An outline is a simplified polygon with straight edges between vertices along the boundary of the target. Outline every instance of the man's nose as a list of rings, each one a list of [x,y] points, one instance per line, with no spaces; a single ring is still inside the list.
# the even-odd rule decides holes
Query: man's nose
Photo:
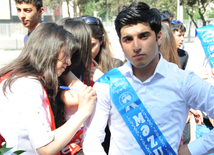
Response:
[[[181,40],[184,41],[184,36],[181,36]]]
[[[20,12],[20,17],[23,18],[25,17],[25,13],[22,9]]]
[[[138,53],[141,49],[141,45],[139,39],[134,39],[133,42],[133,51]]]

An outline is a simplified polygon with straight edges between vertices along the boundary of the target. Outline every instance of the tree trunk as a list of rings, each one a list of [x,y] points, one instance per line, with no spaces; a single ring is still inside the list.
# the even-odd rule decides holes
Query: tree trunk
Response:
[[[78,6],[79,11],[78,16],[81,16],[81,4],[76,5]]]
[[[55,19],[54,10],[52,6],[52,4],[50,4],[51,15],[52,17],[52,21],[55,22]]]
[[[188,42],[192,41],[190,39],[191,35],[190,37],[191,29],[192,21],[190,21],[188,34]]]
[[[66,0],[67,6],[68,15],[70,18],[70,14],[69,5],[69,0]]]
[[[204,14],[203,14],[200,6],[198,6],[199,12],[199,14],[201,18],[203,25],[204,26],[206,26],[206,22],[204,16]],[[199,5],[199,4],[198,3],[198,5]]]
[[[73,3],[73,5],[74,17],[77,17],[77,0],[74,0]]]
[[[190,17],[196,28],[198,28],[197,24],[194,20],[193,17],[193,12],[192,13],[192,14],[191,14],[186,6],[187,5],[183,5],[187,13]],[[191,9],[193,10],[193,8]]]

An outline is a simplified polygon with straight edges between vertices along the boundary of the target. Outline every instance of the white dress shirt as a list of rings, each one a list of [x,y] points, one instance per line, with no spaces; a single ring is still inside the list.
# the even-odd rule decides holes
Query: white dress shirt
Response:
[[[33,79],[29,77],[18,78],[12,85],[11,88],[12,93],[7,89],[6,97],[4,96],[2,88],[3,88],[4,80],[0,85],[0,132],[5,139],[7,144],[8,148],[12,147],[13,148],[10,152],[18,150],[22,150],[27,151],[22,155],[32,155],[37,154],[36,149],[46,145],[51,142],[54,138],[54,134],[51,130],[48,123],[47,115],[43,106],[43,100],[46,96],[41,84],[38,80]]]
[[[150,78],[143,82],[142,82],[133,75],[131,64],[128,62],[118,69],[128,80],[138,95],[144,105],[154,120],[164,136],[173,149],[177,154],[182,134],[190,108],[199,109],[207,112],[212,117],[214,117],[214,87],[202,79],[197,76],[192,72],[179,69],[175,64],[168,62],[161,57],[154,73]],[[111,133],[111,137],[109,155],[142,155],[144,153],[140,147],[116,108],[110,97],[109,90],[109,85],[107,84],[96,82],[94,86],[97,92],[97,101],[94,112],[92,114],[85,122],[85,132],[83,144],[83,150],[86,155],[96,154],[97,155],[101,155],[105,154],[101,144],[104,141],[106,125],[108,122]],[[188,145],[190,152],[194,155],[202,154],[210,149],[214,146],[214,131],[193,142]]]

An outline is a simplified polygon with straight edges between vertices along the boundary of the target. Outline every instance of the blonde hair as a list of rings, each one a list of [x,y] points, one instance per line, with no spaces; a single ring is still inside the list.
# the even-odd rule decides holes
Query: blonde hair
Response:
[[[160,46],[159,47],[159,52],[162,54],[163,58],[170,62],[177,64],[180,69],[180,64],[178,55],[177,51],[176,42],[174,38],[173,32],[172,31],[166,24],[162,23],[161,26],[162,38],[162,42]]]

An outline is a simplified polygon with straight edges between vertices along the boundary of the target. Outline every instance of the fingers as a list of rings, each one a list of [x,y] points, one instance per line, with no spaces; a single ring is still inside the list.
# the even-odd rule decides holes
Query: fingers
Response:
[[[199,110],[197,110],[194,116],[195,116],[195,120],[197,124],[198,122],[198,125],[201,125],[203,122],[203,115],[201,111]]]
[[[88,117],[92,112],[94,108],[95,102],[97,98],[96,92],[91,86],[87,86],[85,85],[80,89],[79,94],[79,103],[78,110]]]

